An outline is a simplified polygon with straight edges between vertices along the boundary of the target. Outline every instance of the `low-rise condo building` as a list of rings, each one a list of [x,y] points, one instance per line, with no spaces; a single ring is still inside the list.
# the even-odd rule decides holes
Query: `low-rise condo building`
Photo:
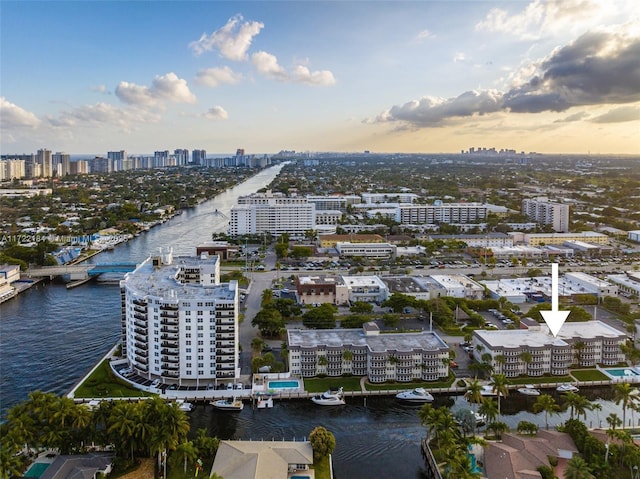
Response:
[[[473,334],[474,357],[478,361],[482,361],[482,356],[488,353],[495,373],[504,374],[508,377],[527,376],[541,376],[545,374],[568,375],[570,366],[590,367],[600,364],[606,366],[614,366],[624,361],[625,357],[620,348],[627,339],[626,333],[599,321],[589,321],[587,322],[565,322],[555,338],[549,331],[548,327],[543,324],[533,325],[526,329],[493,331],[487,330],[476,330]]]
[[[122,305],[122,353],[129,361],[130,365],[138,375],[167,384],[206,385],[222,378],[235,378],[239,375],[238,332],[238,282],[220,283],[220,264],[218,256],[176,257],[169,253],[148,258],[120,282]]]
[[[349,291],[342,277],[338,276],[315,275],[313,276],[296,276],[295,281],[296,289],[300,304],[311,305],[327,303],[337,305],[347,304],[349,300]]]
[[[385,283],[377,276],[342,276],[343,281],[348,289],[349,302],[361,302],[380,303],[386,300],[389,296],[389,291]]]
[[[375,323],[366,323],[362,329],[318,330],[308,330],[292,329],[288,330],[288,344],[290,373],[304,377],[311,377],[325,375],[334,377],[349,374],[367,377],[369,381],[378,383],[388,381],[408,382],[414,380],[435,381],[449,376],[449,348],[436,333],[426,331],[407,333],[382,333]]]

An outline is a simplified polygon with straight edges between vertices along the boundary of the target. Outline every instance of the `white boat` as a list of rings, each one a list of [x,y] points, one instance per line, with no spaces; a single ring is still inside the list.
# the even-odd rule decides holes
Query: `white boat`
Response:
[[[493,385],[482,385],[481,391],[480,392],[481,396],[497,396],[497,392],[493,389]]]
[[[559,384],[556,388],[557,391],[562,392],[578,392],[579,388],[576,386],[572,384],[568,383]]]
[[[422,403],[433,402],[434,398],[430,393],[423,388],[416,388],[409,391],[404,391],[396,394],[396,398],[405,401],[409,402]]]
[[[341,387],[336,390],[331,389],[324,392],[323,394],[314,396],[310,400],[316,404],[321,405],[333,406],[336,405],[342,405],[346,404],[343,393],[343,388]]]
[[[230,411],[240,411],[243,409],[244,405],[241,399],[233,397],[234,398],[223,399],[212,401],[211,404],[218,409]]]
[[[477,425],[485,424],[487,419],[486,415],[478,414],[480,413],[476,412],[474,413],[476,424]]]
[[[534,386],[530,384],[529,384],[517,389],[518,392],[525,395],[534,396],[539,396],[541,393],[539,389],[534,388]]]
[[[179,406],[179,409],[186,412],[189,412],[193,410],[194,406],[191,402],[187,402],[181,399],[177,399],[176,402]]]
[[[267,396],[262,396],[258,397],[257,406],[258,409],[273,408],[273,398],[269,395]]]

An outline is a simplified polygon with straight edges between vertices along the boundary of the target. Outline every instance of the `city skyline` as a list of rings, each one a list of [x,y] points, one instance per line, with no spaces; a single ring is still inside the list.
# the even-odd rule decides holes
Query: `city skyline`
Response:
[[[136,155],[160,149],[201,148],[212,154],[232,154],[239,146],[256,155],[284,150],[311,151],[434,152],[457,153],[472,146],[490,145],[529,152],[638,154],[640,142],[640,17],[634,1],[569,0],[554,2],[526,2],[30,2],[2,1],[0,40],[2,44],[0,106],[1,154],[30,153],[40,148],[77,153],[98,154],[121,149]]]

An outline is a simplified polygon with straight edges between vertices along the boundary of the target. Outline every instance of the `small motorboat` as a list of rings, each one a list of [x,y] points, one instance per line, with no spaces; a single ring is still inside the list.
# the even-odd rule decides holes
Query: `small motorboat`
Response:
[[[319,405],[325,405],[329,406],[342,405],[346,404],[344,398],[343,389],[341,386],[338,390],[332,389],[325,391],[323,394],[314,396],[311,399],[312,402]]]
[[[244,405],[241,399],[233,397],[233,398],[222,399],[214,401],[211,401],[211,405],[218,409],[222,410],[231,411],[240,411],[243,409]]]
[[[529,384],[517,389],[518,392],[524,395],[534,396],[538,396],[541,394],[540,390],[535,388],[533,385]]]
[[[410,391],[404,391],[396,394],[396,398],[403,401],[418,403],[424,403],[431,402],[435,399],[430,393],[423,388],[416,388]]]
[[[186,412],[189,412],[193,410],[194,406],[191,402],[187,402],[181,399],[177,399],[176,402],[179,406],[179,409]]]
[[[257,397],[257,402],[256,406],[258,409],[273,408],[274,403],[273,402],[273,397],[269,394],[258,394]]]
[[[480,393],[482,397],[483,396],[489,397],[492,396],[497,396],[497,392],[494,390],[493,385],[482,385]]]
[[[476,425],[480,425],[485,424],[487,420],[487,416],[485,415],[479,414],[478,412],[474,412],[475,419],[476,423]]]
[[[564,383],[562,384],[561,384],[556,387],[556,391],[561,392],[578,392],[579,388],[576,386],[570,383]]]

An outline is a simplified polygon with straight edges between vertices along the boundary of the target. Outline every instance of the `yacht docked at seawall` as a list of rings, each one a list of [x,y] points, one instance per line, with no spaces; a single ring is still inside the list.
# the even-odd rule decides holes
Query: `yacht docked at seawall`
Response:
[[[239,412],[244,408],[244,404],[241,399],[233,397],[233,398],[222,399],[214,401],[211,401],[211,405],[218,409],[228,411],[235,411]]]
[[[310,400],[316,404],[326,406],[334,406],[347,404],[344,399],[343,389],[341,386],[338,390],[331,389],[326,391],[320,395],[313,396]]]
[[[396,394],[396,398],[403,401],[417,403],[426,403],[431,402],[435,399],[430,393],[423,388],[416,388],[409,391],[404,391]]]

